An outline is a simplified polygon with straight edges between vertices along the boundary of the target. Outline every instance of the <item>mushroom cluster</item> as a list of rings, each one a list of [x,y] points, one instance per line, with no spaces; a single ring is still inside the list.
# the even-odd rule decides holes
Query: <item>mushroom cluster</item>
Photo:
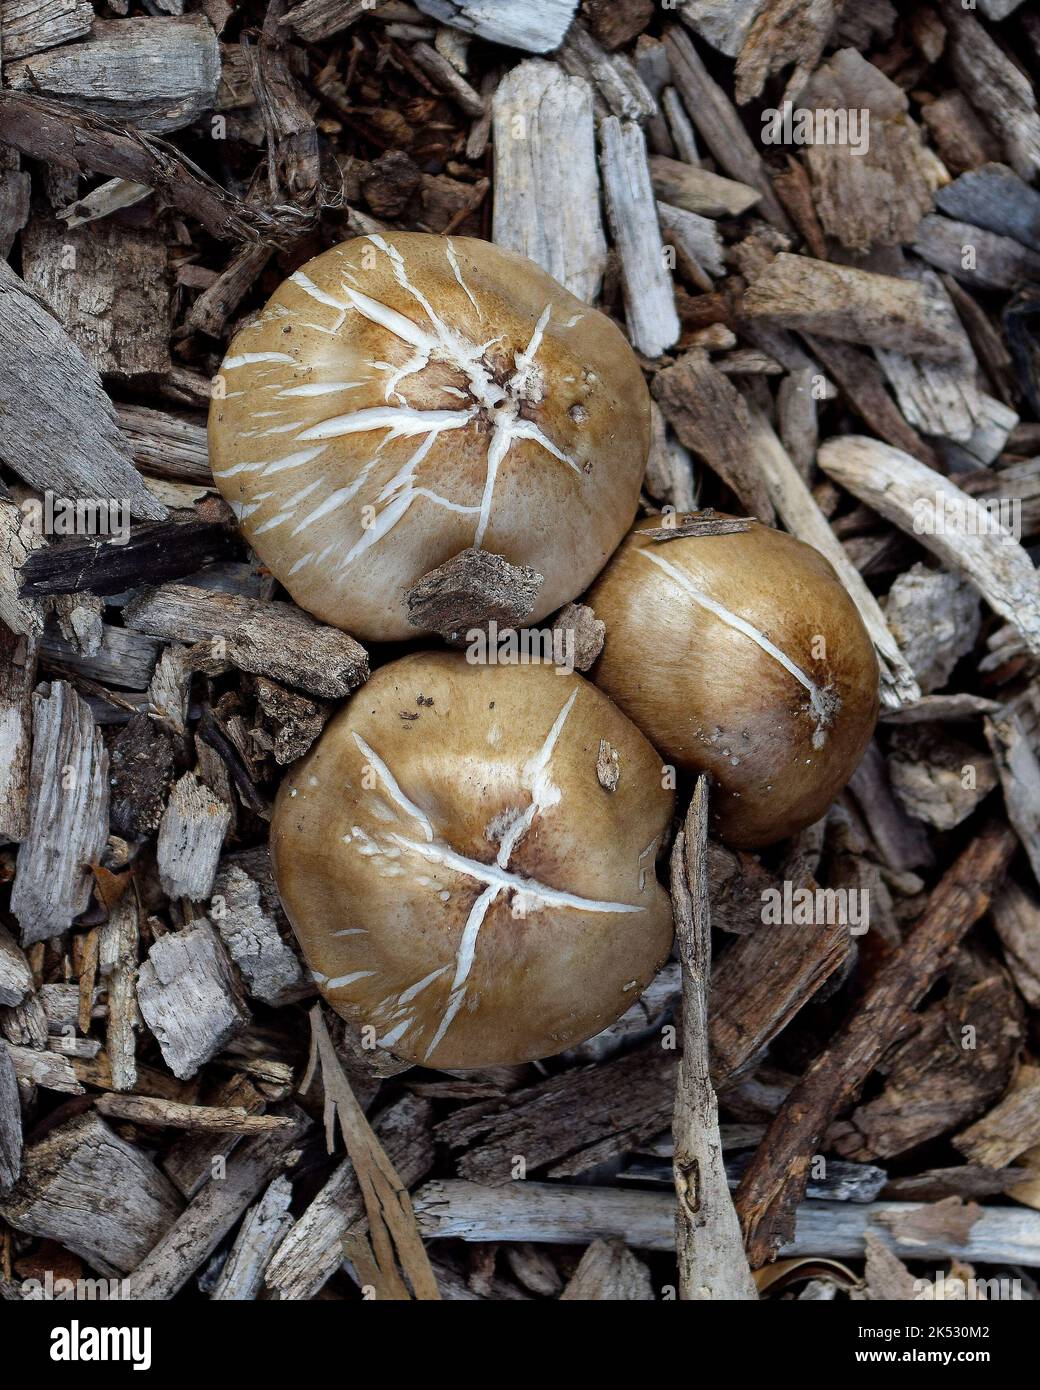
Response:
[[[461,651],[424,651],[384,663],[339,712],[281,787],[271,827],[271,852],[280,895],[324,998],[362,1031],[362,1041],[414,1062],[447,1069],[527,1062],[567,1049],[611,1024],[636,1001],[670,952],[672,915],[655,863],[670,834],[676,771],[712,773],[714,830],[732,844],[750,848],[788,836],[822,815],[861,757],[878,713],[878,663],[857,610],[828,563],[810,547],[756,522],[670,527],[658,517],[632,525],[649,450],[649,398],[638,361],[618,328],[522,257],[473,239],[386,232],[336,246],[298,269],[236,337],[222,366],[209,421],[213,474],[259,556],[300,605],[321,620],[378,642],[439,633],[452,638],[507,611],[531,626],[585,592],[607,635],[590,681],[549,664],[496,665],[488,641]]]
[[[236,336],[224,360],[210,414],[209,447],[215,480],[261,559],[304,609],[362,639],[381,641],[415,637],[406,597],[423,575],[475,546],[535,571],[542,581],[527,621],[535,622],[577,596],[599,572],[633,520],[649,447],[650,399],[637,359],[615,323],[571,294],[527,258],[477,239],[391,232],[354,239],[313,259],[283,282],[261,313]]]
[[[470,664],[462,653],[416,653],[384,666],[353,696],[282,784],[271,826],[271,854],[282,899],[323,995],[373,1043],[411,1061],[445,1069],[529,1061],[558,1052],[603,1029],[634,1003],[667,958],[672,938],[670,900],[655,876],[655,857],[671,821],[673,799],[652,746],[610,700],[582,677],[539,664],[513,668]],[[611,749],[611,777],[601,776],[602,747]]]

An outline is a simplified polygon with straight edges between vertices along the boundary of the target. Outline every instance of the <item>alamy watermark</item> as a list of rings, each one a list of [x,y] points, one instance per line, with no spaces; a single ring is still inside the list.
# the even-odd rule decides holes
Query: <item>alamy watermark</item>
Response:
[[[486,628],[471,628],[466,633],[466,659],[470,664],[487,665],[517,665],[540,664],[553,665],[559,674],[572,674],[575,669],[575,655],[576,641],[574,629],[565,627],[545,628],[499,628],[497,621],[492,619]]]
[[[761,891],[762,906],[761,919],[764,925],[795,925],[848,926],[851,936],[863,935],[869,928],[869,889],[847,888],[796,887],[792,881],[784,880],[782,888],[769,888]]]
[[[1020,540],[1022,533],[1022,503],[1020,498],[972,498],[965,496],[951,496],[937,489],[932,497],[922,497],[915,499],[912,512],[914,533],[920,535],[944,535],[965,536],[994,535],[1007,542]]]
[[[58,495],[48,489],[39,497],[30,497],[21,502],[20,507],[27,524],[35,534],[50,536],[83,536],[100,538],[113,545],[125,545],[130,538],[130,505],[125,499],[105,498],[94,499],[82,498],[74,499]]]
[[[762,112],[762,141],[766,144],[805,145],[830,145],[847,147],[852,155],[861,156],[868,152],[870,139],[870,114],[868,108],[820,108],[794,107],[792,102],[784,101],[780,108],[768,108]]]

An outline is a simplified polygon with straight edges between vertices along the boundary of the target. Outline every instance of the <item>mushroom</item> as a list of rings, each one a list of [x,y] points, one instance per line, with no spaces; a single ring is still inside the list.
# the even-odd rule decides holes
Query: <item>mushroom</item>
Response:
[[[638,522],[588,595],[588,602],[607,627],[604,650],[591,675],[667,759],[685,771],[711,773],[717,785],[712,800],[713,829],[729,844],[747,849],[785,838],[820,818],[854,771],[872,735],[878,713],[879,672],[873,646],[856,607],[827,560],[812,547],[756,521],[728,534],[697,533],[698,523],[662,527],[660,516]]]
[[[670,822],[673,800],[654,749],[608,698],[583,678],[544,664],[512,667],[470,664],[461,652],[414,653],[381,668],[333,719],[314,748],[294,767],[279,791],[271,829],[272,861],[282,901],[324,998],[374,1044],[412,1061],[439,1068],[468,1068],[525,1062],[557,1053],[604,1029],[636,1001],[668,956],[672,935],[670,900],[655,876],[655,856]],[[618,776],[613,790],[601,784],[596,767],[603,739],[616,753]]]
[[[258,554],[299,605],[327,623],[374,641],[414,637],[405,596],[422,577],[469,548],[488,550],[544,578],[527,621],[536,622],[575,597],[597,574],[633,520],[651,437],[649,397],[637,359],[615,323],[575,297],[528,259],[479,239],[392,232],[357,238],[323,253],[292,274],[233,342],[221,367],[209,420],[209,447],[215,480]]]

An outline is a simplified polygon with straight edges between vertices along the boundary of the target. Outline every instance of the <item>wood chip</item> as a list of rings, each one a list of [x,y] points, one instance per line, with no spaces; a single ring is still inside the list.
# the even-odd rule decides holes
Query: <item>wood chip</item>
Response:
[[[154,943],[139,970],[137,995],[142,1016],[157,1040],[168,1068],[181,1080],[192,1076],[246,1026],[248,1016],[241,1002],[228,958],[213,928],[204,918],[179,932],[169,933]]]

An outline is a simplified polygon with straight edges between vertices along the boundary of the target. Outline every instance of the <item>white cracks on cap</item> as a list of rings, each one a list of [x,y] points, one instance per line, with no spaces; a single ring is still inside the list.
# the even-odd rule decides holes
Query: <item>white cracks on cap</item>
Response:
[[[367,971],[357,971],[343,976],[325,979],[325,987],[328,991],[347,987],[360,979],[373,976],[376,972],[371,970]]]
[[[406,437],[429,433],[436,434],[448,429],[456,429],[467,425],[475,416],[476,408],[465,411],[425,411],[406,407],[376,406],[325,420],[301,432],[299,440],[328,439],[385,428],[389,431],[388,438]]]
[[[809,708],[815,723],[812,742],[815,750],[825,745],[828,729],[840,708],[840,699],[834,691],[817,686],[810,676],[793,661],[762,632],[696,587],[689,576],[654,551],[642,548],[637,553],[663,570],[695,603],[750,639],[764,652],[777,662],[804,687],[809,697]]]
[[[481,929],[492,906],[503,892],[512,892],[525,911],[548,907],[567,908],[596,913],[623,914],[643,912],[639,905],[586,898],[530,879],[509,869],[509,859],[537,816],[558,803],[562,794],[550,777],[550,763],[579,692],[577,687],[564,703],[537,753],[526,763],[522,778],[531,798],[529,805],[499,822],[501,833],[496,860],[490,864],[463,854],[435,836],[429,819],[405,794],[384,762],[357,732],[352,736],[394,802],[412,818],[418,820],[424,831],[425,843],[392,831],[386,833],[390,844],[381,848],[366,834],[358,851],[367,855],[407,853],[484,885],[472,904],[457,945],[454,972],[445,1011],[424,1056],[429,1059],[444,1037],[465,1001]],[[415,992],[449,968],[444,966],[401,996],[400,1003],[408,1003]],[[397,1040],[404,1033],[393,1029]]]
[[[288,354],[274,351],[264,351],[260,352],[248,352],[225,358],[221,366],[222,371],[233,370],[244,366],[267,362],[289,364],[295,366],[299,365],[295,359]]]
[[[276,394],[278,398],[307,397],[316,397],[331,394],[335,394],[360,387],[367,383],[361,382],[313,382],[278,390]]]
[[[463,278],[455,249],[450,238],[445,238],[446,255],[456,280],[464,291],[478,314],[483,318],[483,314],[476,299]]]

